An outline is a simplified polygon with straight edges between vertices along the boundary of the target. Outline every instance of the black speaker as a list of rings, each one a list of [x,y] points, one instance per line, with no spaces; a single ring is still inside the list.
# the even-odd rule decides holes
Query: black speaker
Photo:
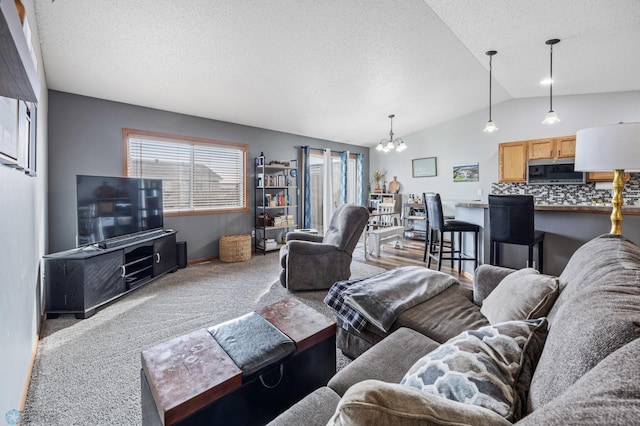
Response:
[[[187,266],[187,242],[185,241],[181,241],[176,243],[177,262],[178,268],[186,268]]]

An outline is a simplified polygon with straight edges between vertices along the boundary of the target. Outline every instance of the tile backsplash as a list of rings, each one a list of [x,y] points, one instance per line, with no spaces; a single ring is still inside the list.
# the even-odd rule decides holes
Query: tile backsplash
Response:
[[[610,203],[612,196],[612,189],[596,189],[596,183],[578,184],[546,185],[530,185],[523,183],[492,183],[491,189],[491,193],[500,195],[519,194],[530,194],[534,196],[536,204],[569,205],[577,205],[590,204],[594,202]],[[640,205],[640,174],[635,174],[631,173],[629,181],[625,182],[623,193],[624,205]]]

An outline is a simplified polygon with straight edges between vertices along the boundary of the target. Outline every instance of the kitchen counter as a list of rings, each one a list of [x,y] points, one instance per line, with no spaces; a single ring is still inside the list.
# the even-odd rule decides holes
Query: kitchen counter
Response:
[[[598,214],[605,214],[610,215],[612,210],[612,205],[609,203],[596,203],[592,204],[570,205],[544,204],[535,204],[535,211],[565,212],[572,212]],[[484,203],[479,201],[472,200],[468,201],[455,201],[455,207],[480,208],[488,208],[488,203]],[[623,215],[631,215],[640,216],[640,206],[623,206],[622,211]]]
[[[535,209],[535,228],[546,233],[544,244],[544,259],[545,273],[552,275],[560,274],[571,256],[582,244],[602,234],[608,233],[611,227],[610,216],[613,207],[607,203],[566,205],[536,204]],[[489,218],[488,203],[477,200],[447,200],[455,209],[455,218],[481,226],[480,237],[480,263],[489,263]],[[621,227],[623,235],[638,245],[640,241],[640,206],[622,206],[623,221]],[[502,243],[502,265],[514,268],[526,267],[527,247]],[[463,263],[463,268],[467,274],[473,275],[471,262]],[[466,252],[472,249],[471,242],[465,240],[463,244]],[[534,259],[538,256],[534,252]]]

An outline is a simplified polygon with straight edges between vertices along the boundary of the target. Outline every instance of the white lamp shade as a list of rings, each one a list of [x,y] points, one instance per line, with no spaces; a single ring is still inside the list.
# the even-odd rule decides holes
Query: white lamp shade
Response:
[[[611,172],[617,169],[632,172],[640,172],[640,122],[634,123],[625,123],[589,128],[578,131],[576,139],[575,170],[580,171],[592,171]]]
[[[495,124],[492,120],[489,120],[486,124],[486,125],[483,131],[486,132],[491,133],[497,130],[499,130],[498,129]]]
[[[545,118],[542,123],[545,124],[553,124],[561,121],[557,115],[556,111],[550,110],[545,116]]]

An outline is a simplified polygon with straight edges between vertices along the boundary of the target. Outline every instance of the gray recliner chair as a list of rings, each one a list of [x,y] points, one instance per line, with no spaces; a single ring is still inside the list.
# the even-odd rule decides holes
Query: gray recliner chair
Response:
[[[280,283],[289,290],[317,290],[330,288],[332,284],[338,281],[349,279],[351,274],[350,267],[353,252],[355,248],[369,217],[368,208],[353,204],[343,204],[337,208],[333,215],[329,226],[323,236],[316,235],[300,232],[289,232],[286,237],[287,241],[285,246],[280,249]]]

